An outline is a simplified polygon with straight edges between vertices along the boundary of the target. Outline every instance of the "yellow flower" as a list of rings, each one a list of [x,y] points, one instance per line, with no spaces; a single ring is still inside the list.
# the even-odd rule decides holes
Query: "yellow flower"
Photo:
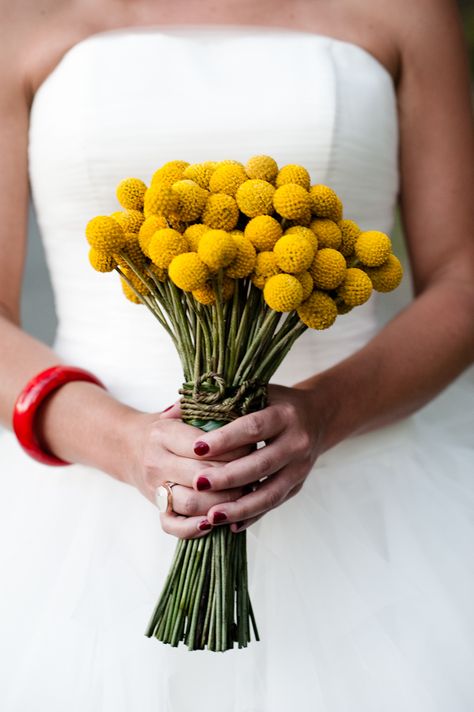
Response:
[[[303,299],[303,288],[299,280],[291,274],[278,274],[268,278],[264,286],[263,292],[265,301],[272,310],[279,312],[289,312],[297,308],[301,303]]]
[[[149,256],[148,249],[150,241],[154,233],[157,231],[168,227],[167,221],[163,216],[152,215],[145,219],[139,230],[138,238],[140,246],[145,255]]]
[[[352,306],[345,304],[342,300],[338,300],[336,303],[338,315],[343,315],[349,313],[353,308]]]
[[[216,288],[209,280],[204,286],[196,290],[193,290],[193,297],[200,303],[206,305],[211,305],[216,302],[217,296]],[[228,277],[224,277],[222,287],[221,300],[224,302],[228,301],[233,295],[235,287],[235,280]]]
[[[311,222],[310,227],[317,237],[319,248],[329,247],[335,249],[339,249],[342,241],[342,236],[341,231],[337,224],[330,219],[316,218]]]
[[[168,217],[176,212],[179,202],[179,194],[173,191],[171,186],[165,182],[155,181],[146,191],[144,199],[144,213],[146,218],[154,214]]]
[[[126,233],[126,242],[119,252],[119,254],[124,255],[130,259],[136,266],[144,266],[146,263],[146,258],[142,251],[139,243],[137,233]]]
[[[187,161],[175,160],[166,163],[155,172],[152,177],[151,184],[152,185],[157,182],[165,184],[169,187],[175,182],[182,178],[184,172],[189,165]]]
[[[250,179],[256,179],[268,182],[273,182],[277,176],[278,170],[278,166],[276,162],[272,157],[264,155],[257,155],[250,158],[245,165],[245,171]]]
[[[313,248],[314,252],[316,252],[318,248],[318,240],[316,234],[309,228],[301,225],[297,225],[287,229],[284,234],[287,235],[293,234],[297,234],[302,236],[306,238],[310,243]]]
[[[359,261],[364,265],[370,267],[374,267],[381,266],[388,258],[392,249],[391,239],[383,232],[373,230],[360,233],[355,244],[355,253]]]
[[[290,164],[281,168],[276,178],[276,186],[279,187],[288,183],[300,185],[307,191],[310,189],[310,177],[308,171],[303,166],[295,164]]]
[[[272,250],[277,241],[282,235],[282,229],[280,223],[271,216],[261,215],[249,220],[245,228],[244,234],[253,244],[257,251],[267,251]]]
[[[364,271],[367,273],[371,280],[374,289],[379,292],[388,292],[393,290],[399,286],[403,276],[403,268],[398,258],[394,255],[390,254],[386,262],[381,266],[373,268],[365,267]]]
[[[233,261],[237,254],[237,245],[236,241],[229,233],[224,230],[219,230],[211,229],[202,236],[199,242],[198,249],[199,258],[212,270],[217,270],[221,268],[226,267]]]
[[[239,161],[232,159],[223,159],[225,160],[218,161],[216,165],[216,168],[220,168],[220,167],[232,165],[234,166],[238,166],[243,169],[244,169],[244,165]]]
[[[212,175],[217,166],[217,162],[209,161],[206,162],[191,164],[184,170],[182,177],[188,179],[195,181],[201,188],[209,189],[209,183]]]
[[[208,194],[208,192],[199,186],[197,183],[190,179],[182,179],[172,184],[172,191],[178,194],[179,198],[179,203],[176,209],[176,213],[179,219],[186,222],[191,222],[199,219],[205,207]]]
[[[86,230],[86,237],[91,247],[106,254],[111,255],[120,250],[126,241],[126,236],[121,226],[112,218],[108,216],[96,216],[87,223]]]
[[[313,289],[313,280],[310,273],[307,271],[305,271],[300,273],[295,275],[295,276],[299,281],[303,288],[303,300],[307,299],[311,293]]]
[[[311,264],[314,258],[315,252],[311,244],[307,238],[299,234],[288,234],[281,237],[275,245],[274,250],[277,260],[277,264],[284,272],[297,273],[307,270]]]
[[[126,298],[130,301],[136,304],[142,304],[142,301],[137,297],[135,293],[129,286],[122,277],[121,282],[122,290]]]
[[[363,304],[370,298],[372,291],[372,284],[368,275],[360,269],[356,268],[348,268],[343,281],[338,288],[337,293],[342,299],[347,306],[357,306]]]
[[[286,224],[288,228],[292,227],[299,226],[309,227],[311,222],[313,218],[310,208],[301,213],[300,218],[293,220],[286,220]]]
[[[257,254],[255,267],[251,279],[252,283],[259,289],[263,289],[266,281],[269,277],[281,273],[281,271],[277,264],[276,256],[273,252],[267,251],[263,251]]]
[[[90,248],[89,253],[89,260],[92,267],[98,272],[105,273],[113,271],[116,266],[116,262],[113,256],[104,253],[97,250],[93,248]]]
[[[236,198],[239,209],[246,215],[252,218],[261,215],[270,215],[273,211],[273,196],[275,192],[275,188],[270,183],[260,179],[250,179],[241,184],[238,189],[236,194]]]
[[[202,217],[204,223],[213,229],[230,230],[234,229],[238,221],[239,215],[239,210],[236,202],[234,198],[223,193],[209,194]]]
[[[338,227],[341,229],[342,241],[339,249],[345,257],[349,257],[353,255],[356,240],[361,233],[359,226],[352,220],[347,219],[338,221]]]
[[[303,323],[310,328],[317,330],[323,330],[329,328],[335,322],[337,315],[337,308],[333,299],[328,295],[323,292],[315,290],[301,305],[297,311],[298,315]]]
[[[144,201],[144,197],[147,187],[143,181],[137,178],[126,178],[119,183],[116,189],[116,196],[121,206],[127,209],[134,210],[142,210]]]
[[[161,282],[165,282],[168,274],[166,269],[161,268],[156,266],[156,265],[152,263],[148,265],[148,269],[152,272],[157,280]]]
[[[201,288],[206,282],[210,276],[209,269],[195,252],[187,252],[174,257],[169,266],[169,276],[176,286],[185,291],[192,291]]]
[[[324,185],[319,184],[311,186],[309,193],[311,201],[311,207],[312,211],[317,217],[330,219],[336,222],[342,219],[343,209],[342,203],[334,190]]]
[[[273,199],[273,204],[275,209],[282,217],[294,220],[298,220],[306,214],[310,207],[310,200],[309,193],[300,185],[291,183],[287,183],[276,189]]]
[[[323,248],[317,252],[309,269],[310,273],[313,278],[315,286],[322,289],[332,290],[339,286],[343,280],[347,271],[345,259],[342,254],[336,250],[331,248]]]
[[[203,234],[210,230],[210,226],[200,223],[196,223],[189,226],[185,229],[184,235],[187,239],[192,250],[197,252],[200,238],[201,238]]]
[[[129,232],[138,233],[144,221],[144,216],[142,212],[138,210],[129,209],[124,211],[118,211],[111,214],[111,217],[119,223],[125,232]]]
[[[153,235],[148,246],[148,250],[150,257],[155,265],[163,269],[168,268],[171,261],[174,257],[182,253],[189,251],[189,245],[187,239],[176,230],[170,228],[167,228],[156,231]]]
[[[142,295],[145,296],[150,294],[150,289],[153,289],[153,283],[145,275],[145,281],[136,276],[136,274],[125,264],[119,266],[122,272],[127,278],[137,292]]]
[[[224,193],[234,197],[239,186],[247,180],[247,176],[244,170],[240,165],[234,164],[227,164],[223,165],[219,165],[213,173],[210,179],[209,188],[212,193]]]
[[[238,279],[248,276],[254,269],[256,262],[256,252],[255,248],[248,238],[244,234],[234,230],[231,235],[237,246],[237,254],[226,270],[226,275],[231,278]]]

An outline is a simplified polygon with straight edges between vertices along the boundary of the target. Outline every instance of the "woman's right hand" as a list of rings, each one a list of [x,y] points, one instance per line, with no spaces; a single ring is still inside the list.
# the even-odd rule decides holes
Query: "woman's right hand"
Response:
[[[196,454],[193,448],[202,431],[181,421],[181,413],[178,403],[160,414],[133,414],[133,427],[128,430],[131,456],[127,459],[131,466],[123,475],[123,479],[135,487],[148,499],[155,504],[156,489],[166,481],[177,483],[172,489],[173,501],[173,512],[160,514],[161,523],[164,531],[177,537],[186,539],[203,536],[213,528],[205,516],[211,507],[220,503],[237,500],[249,492],[250,488],[238,488],[216,492],[206,491],[205,470],[223,461],[229,461],[248,454],[250,448],[241,448],[231,452],[220,458],[207,459],[205,454]]]

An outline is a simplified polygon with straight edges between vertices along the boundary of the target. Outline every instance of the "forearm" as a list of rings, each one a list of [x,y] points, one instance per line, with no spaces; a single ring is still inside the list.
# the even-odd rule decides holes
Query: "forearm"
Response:
[[[471,363],[474,356],[474,332],[473,328],[474,292],[471,284],[460,285],[458,281],[445,279],[427,289],[407,308],[395,318],[361,350],[325,372],[298,384],[298,388],[313,389],[318,407],[324,406],[326,426],[322,446],[325,451],[347,437],[386,425],[417,410],[443,389]]]
[[[106,391],[92,384],[81,382],[75,382],[64,385],[51,395],[41,407],[37,417],[38,434],[45,447],[64,460],[96,467],[122,480],[124,467],[123,459],[126,455],[126,442],[130,434],[129,422],[137,412],[112,398]],[[34,375],[51,366],[61,363],[61,359],[47,346],[28,335],[3,315],[0,319],[0,367],[2,375],[0,382],[0,418],[3,425],[10,428],[12,412],[16,398],[24,386]]]

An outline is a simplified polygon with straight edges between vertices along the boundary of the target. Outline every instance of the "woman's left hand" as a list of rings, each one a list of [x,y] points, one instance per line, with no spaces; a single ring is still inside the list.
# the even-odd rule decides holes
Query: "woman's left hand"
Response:
[[[246,445],[256,444],[263,441],[265,445],[238,459],[205,469],[194,478],[193,487],[198,490],[207,489],[217,491],[254,485],[254,489],[236,500],[214,506],[208,511],[207,518],[213,524],[232,524],[231,529],[235,532],[245,529],[270,510],[277,507],[300,491],[319,453],[323,421],[317,411],[315,395],[313,391],[270,384],[268,388],[268,406],[263,410],[243,416],[217,430],[204,434],[195,444],[195,453],[214,458]]]

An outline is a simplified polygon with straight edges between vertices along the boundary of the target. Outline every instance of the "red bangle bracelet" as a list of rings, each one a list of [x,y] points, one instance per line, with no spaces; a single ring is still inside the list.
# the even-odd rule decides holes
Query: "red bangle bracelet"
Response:
[[[17,398],[13,412],[13,429],[18,440],[23,449],[33,458],[44,464],[56,466],[71,464],[47,452],[43,449],[35,432],[35,419],[39,408],[48,395],[67,383],[75,381],[83,381],[95,384],[105,389],[104,384],[90,372],[80,368],[65,366],[54,366],[34,376],[26,385]]]

